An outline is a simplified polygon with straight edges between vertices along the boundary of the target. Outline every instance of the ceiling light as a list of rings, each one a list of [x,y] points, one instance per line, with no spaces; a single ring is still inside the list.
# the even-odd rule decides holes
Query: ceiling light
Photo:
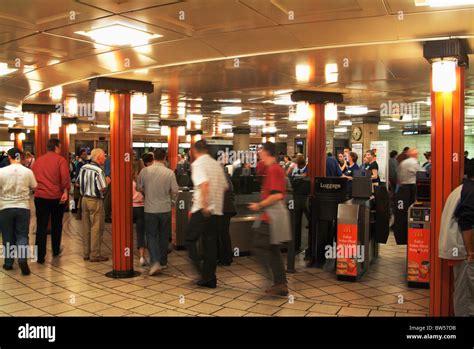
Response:
[[[286,134],[279,134],[278,137],[281,138],[288,138],[288,135]]]
[[[427,127],[431,127],[432,125],[432,124],[431,120],[427,120],[429,121],[426,121],[426,125]]]
[[[78,34],[90,37],[91,39],[100,44],[116,46],[126,46],[124,45],[138,46],[148,44],[150,39],[162,37],[162,35],[154,34],[129,26],[117,23],[109,26],[93,29],[87,32],[81,31],[75,32]]]
[[[109,125],[101,124],[97,124],[96,127],[99,128],[108,129],[109,127]]]
[[[345,114],[348,115],[364,115],[368,113],[368,107],[366,106],[346,106],[345,109]]]
[[[275,99],[274,99],[272,103],[275,105],[286,105],[290,106],[291,105],[295,105],[296,103],[291,100],[291,96],[289,95],[285,95],[283,96],[279,96]]]
[[[304,102],[298,102],[296,106],[296,113],[292,112],[290,112],[289,116],[289,120],[292,121],[306,121],[310,118],[311,114],[311,109],[308,103]]]
[[[263,126],[265,125],[265,121],[256,119],[250,119],[249,121],[249,125],[252,126]]]
[[[338,81],[338,65],[335,63],[329,63],[331,64],[326,64],[325,69],[325,77],[326,83],[334,83]]]
[[[131,104],[131,110],[132,114],[140,114],[142,115],[147,113],[147,95],[145,94],[134,94],[132,95]]]
[[[456,90],[456,68],[457,60],[440,60],[432,63],[432,87],[434,92],[451,92]]]
[[[50,89],[50,96],[52,100],[60,100],[62,97],[63,91],[62,86],[57,86]]]
[[[339,120],[338,126],[352,126],[352,121],[348,120],[341,120],[340,122]]]
[[[267,126],[269,127],[265,127],[262,129],[262,133],[275,133],[277,132],[277,128],[273,126]]]
[[[179,126],[177,129],[177,135],[180,136],[185,136],[186,132],[186,128],[183,126]]]
[[[346,127],[335,127],[334,130],[334,132],[339,133],[344,133],[348,131],[348,128]]]
[[[392,127],[388,124],[379,124],[378,126],[378,130],[390,130],[391,128]]]
[[[105,91],[96,91],[94,97],[94,111],[99,112],[109,112],[110,110],[110,93]]]
[[[18,139],[22,141],[24,141],[26,138],[26,134],[24,132],[20,132],[18,136]]]
[[[334,103],[326,103],[325,106],[325,120],[328,121],[333,121],[337,120],[338,113],[337,109],[337,105]]]
[[[61,114],[57,113],[52,113],[50,116],[50,126],[54,128],[59,128],[62,124],[62,118]]]
[[[27,112],[23,113],[23,126],[28,127],[34,127],[35,125],[35,117],[33,113],[32,113]]]
[[[306,124],[297,124],[296,128],[300,130],[306,130],[308,129],[308,125]]]
[[[66,107],[66,113],[69,115],[74,116],[72,115],[77,115],[78,111],[78,105],[77,98],[73,97],[67,97],[65,101]]]
[[[459,6],[461,6],[474,5],[474,0],[415,0],[415,5],[418,6],[442,7]]]
[[[228,115],[238,115],[242,113],[242,109],[241,107],[233,106],[226,106],[221,108],[221,114]]]
[[[55,125],[50,125],[49,128],[49,133],[52,134],[59,134],[59,127],[53,126]]]
[[[70,123],[72,124],[68,124],[67,128],[67,132],[70,134],[77,134],[78,130],[77,125],[76,123]]]
[[[310,66],[305,64],[300,64],[298,65],[297,65],[295,70],[296,72],[296,78],[298,82],[305,83],[309,82],[310,74],[310,70],[311,72]]]
[[[170,132],[169,126],[162,126],[160,132],[162,136],[169,136]]]
[[[8,68],[8,64],[6,63],[0,63],[0,76],[8,75],[9,74],[17,70],[17,69],[12,68]]]

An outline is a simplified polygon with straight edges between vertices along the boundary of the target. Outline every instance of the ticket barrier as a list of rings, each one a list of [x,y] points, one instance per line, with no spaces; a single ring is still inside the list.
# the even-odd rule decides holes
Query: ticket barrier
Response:
[[[323,267],[326,261],[326,256],[327,246],[333,246],[336,233],[336,224],[338,213],[338,205],[347,200],[347,179],[339,177],[315,177],[313,196],[311,203],[310,248],[310,256],[308,266]]]
[[[430,226],[431,222],[430,183],[430,174],[426,172],[418,172],[416,184],[416,202],[410,206],[408,210],[408,230],[407,253],[407,282],[409,287],[420,288],[429,288],[430,276]]]

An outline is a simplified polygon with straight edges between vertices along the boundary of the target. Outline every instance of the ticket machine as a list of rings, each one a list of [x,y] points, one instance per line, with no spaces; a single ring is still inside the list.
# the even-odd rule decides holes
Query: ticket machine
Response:
[[[426,172],[417,172],[416,191],[416,202],[410,206],[408,210],[408,230],[407,253],[407,281],[409,287],[422,288],[429,288],[430,276],[430,230],[431,216],[430,173]]]

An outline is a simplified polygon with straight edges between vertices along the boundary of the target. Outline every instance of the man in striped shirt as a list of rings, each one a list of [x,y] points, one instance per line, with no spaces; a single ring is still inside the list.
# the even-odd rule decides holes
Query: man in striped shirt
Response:
[[[102,168],[105,161],[105,153],[101,148],[92,149],[91,156],[91,162],[82,166],[78,176],[77,180],[82,198],[81,204],[82,210],[83,236],[83,242],[84,260],[88,260],[95,262],[107,261],[108,257],[100,255],[100,249],[102,240],[105,216],[104,207],[104,196],[107,186],[104,170]]]

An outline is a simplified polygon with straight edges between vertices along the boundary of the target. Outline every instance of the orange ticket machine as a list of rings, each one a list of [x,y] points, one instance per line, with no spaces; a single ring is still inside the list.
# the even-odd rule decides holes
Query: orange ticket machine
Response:
[[[429,288],[430,276],[430,227],[431,219],[430,186],[430,174],[427,172],[418,172],[416,186],[416,199],[415,203],[411,205],[408,211],[408,230],[407,253],[407,281],[409,287],[420,288]]]

